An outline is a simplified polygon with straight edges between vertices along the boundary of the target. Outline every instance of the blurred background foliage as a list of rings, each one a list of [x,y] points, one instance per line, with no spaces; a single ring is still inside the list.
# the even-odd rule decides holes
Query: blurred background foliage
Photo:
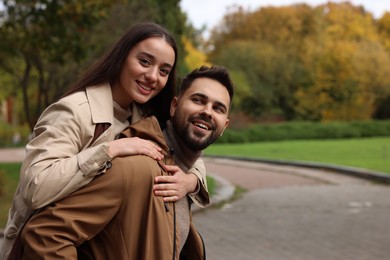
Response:
[[[41,0],[1,0],[3,7],[0,11],[0,98],[3,114],[0,124],[0,136],[10,139],[8,131],[21,133],[22,139],[27,137],[43,109],[59,98],[78,76],[119,38],[129,26],[142,21],[154,21],[168,28],[176,37],[180,51],[178,73],[179,78],[202,64],[218,64],[228,68],[236,85],[236,93],[233,105],[231,129],[293,121],[316,122],[324,125],[328,122],[370,121],[390,119],[390,12],[376,19],[361,6],[354,6],[350,2],[336,3],[329,2],[318,7],[301,4],[279,7],[266,7],[248,11],[237,5],[229,9],[222,20],[211,32],[209,38],[205,39],[201,31],[193,27],[180,7],[180,0],[98,0],[73,0],[65,1]]]

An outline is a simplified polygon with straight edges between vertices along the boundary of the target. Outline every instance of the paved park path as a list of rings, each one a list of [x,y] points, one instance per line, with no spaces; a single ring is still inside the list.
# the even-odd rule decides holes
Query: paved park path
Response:
[[[236,161],[221,159],[206,159],[205,163],[209,173],[223,177],[232,183],[248,190],[241,198],[226,204],[221,208],[212,208],[194,213],[194,220],[206,243],[207,260],[252,260],[256,259],[279,260],[390,260],[390,186],[371,182],[367,180],[325,171],[286,166],[278,166],[267,164]]]

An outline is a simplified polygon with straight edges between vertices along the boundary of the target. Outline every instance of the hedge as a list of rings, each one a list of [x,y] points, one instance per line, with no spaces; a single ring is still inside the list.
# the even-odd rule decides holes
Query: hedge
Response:
[[[252,142],[271,141],[286,140],[309,139],[337,139],[369,137],[390,136],[390,120],[373,120],[371,121],[330,122],[323,123],[315,122],[289,122],[273,124],[255,124],[245,129],[226,129],[223,135],[217,142],[220,143],[239,143]]]

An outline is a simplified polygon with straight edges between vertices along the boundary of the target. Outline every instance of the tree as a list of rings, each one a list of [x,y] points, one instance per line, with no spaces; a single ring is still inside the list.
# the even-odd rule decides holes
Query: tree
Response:
[[[308,73],[303,64],[303,54],[305,37],[313,30],[312,15],[309,11],[310,7],[306,5],[296,5],[289,7],[276,8],[272,7],[262,8],[252,13],[246,12],[240,7],[236,11],[225,16],[223,25],[215,29],[211,38],[215,47],[210,56],[210,60],[234,68],[238,66],[248,79],[253,96],[247,97],[243,108],[246,112],[258,117],[264,113],[275,113],[287,119],[294,118],[294,93],[297,88],[308,81]]]
[[[50,83],[52,82],[49,68],[62,66],[68,59],[78,61],[82,59],[87,48],[81,40],[81,33],[89,29],[99,20],[105,16],[105,10],[111,5],[111,1],[94,1],[90,0],[78,1],[53,1],[49,0],[35,1],[21,1],[3,0],[4,9],[0,16],[2,23],[0,29],[2,40],[0,46],[0,56],[4,58],[0,64],[1,68],[6,72],[14,76],[23,94],[24,111],[31,130],[34,125],[41,110],[50,103],[52,90]],[[31,99],[35,95],[36,103],[32,104]],[[35,86],[36,90],[31,89]]]
[[[59,97],[84,70],[107,50],[132,24],[143,21],[153,21],[161,24],[166,27],[176,36],[179,52],[179,62],[180,74],[184,75],[188,70],[184,64],[185,51],[180,40],[182,35],[186,32],[186,16],[180,11],[179,0],[160,1],[156,0],[118,0],[114,1],[108,0],[97,1],[89,0],[74,0],[66,1],[50,0],[18,1],[6,0],[2,2],[5,7],[0,16],[0,32],[2,36],[0,43],[0,70],[12,75],[17,85],[9,94],[23,91],[24,113],[31,128],[35,125],[36,120],[44,108]]]
[[[355,6],[348,2],[338,3],[329,3],[315,7],[302,4],[279,7],[266,7],[250,12],[238,7],[232,12],[226,15],[222,24],[213,29],[211,40],[212,50],[209,57],[211,62],[217,62],[244,73],[250,85],[252,96],[247,98],[243,108],[249,113],[255,114],[268,113],[281,114],[285,119],[324,120],[339,120],[368,119],[372,117],[377,106],[389,90],[389,55],[386,51],[385,39],[389,39],[389,26],[386,18],[381,19],[378,27],[372,15],[360,6]],[[381,29],[382,41],[379,36],[377,27]]]
[[[296,108],[299,115],[303,118],[326,120],[339,120],[368,119],[372,117],[376,100],[388,87],[388,64],[389,58],[380,44],[372,16],[359,7],[355,7],[348,3],[340,4],[329,3],[316,8],[321,27],[318,34],[310,38],[311,43],[308,48],[308,52],[313,70],[313,84],[307,88],[298,90],[295,97],[299,101]]]
[[[390,12],[386,12],[377,22],[378,34],[379,32],[380,39],[385,49],[390,53]]]
[[[192,43],[187,37],[183,36],[181,39],[184,46],[184,50],[186,51],[186,55],[184,58],[185,63],[187,67],[191,70],[192,70],[199,67],[203,65],[207,65],[210,66],[210,64],[206,61],[207,57],[205,53],[200,51],[194,47]]]

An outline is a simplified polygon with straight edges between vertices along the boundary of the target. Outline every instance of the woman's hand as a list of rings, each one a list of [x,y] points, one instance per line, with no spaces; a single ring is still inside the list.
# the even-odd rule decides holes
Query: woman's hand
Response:
[[[179,200],[188,194],[192,193],[196,190],[198,183],[198,177],[194,174],[187,174],[182,171],[178,166],[172,165],[165,165],[166,170],[172,174],[168,176],[159,176],[155,177],[155,184],[153,188],[155,196],[163,196],[164,202],[174,202]]]
[[[108,154],[112,159],[119,156],[136,155],[146,155],[156,160],[160,160],[163,159],[162,149],[158,146],[152,142],[147,140],[136,137],[132,137],[130,138],[123,138],[108,142],[109,146]]]

